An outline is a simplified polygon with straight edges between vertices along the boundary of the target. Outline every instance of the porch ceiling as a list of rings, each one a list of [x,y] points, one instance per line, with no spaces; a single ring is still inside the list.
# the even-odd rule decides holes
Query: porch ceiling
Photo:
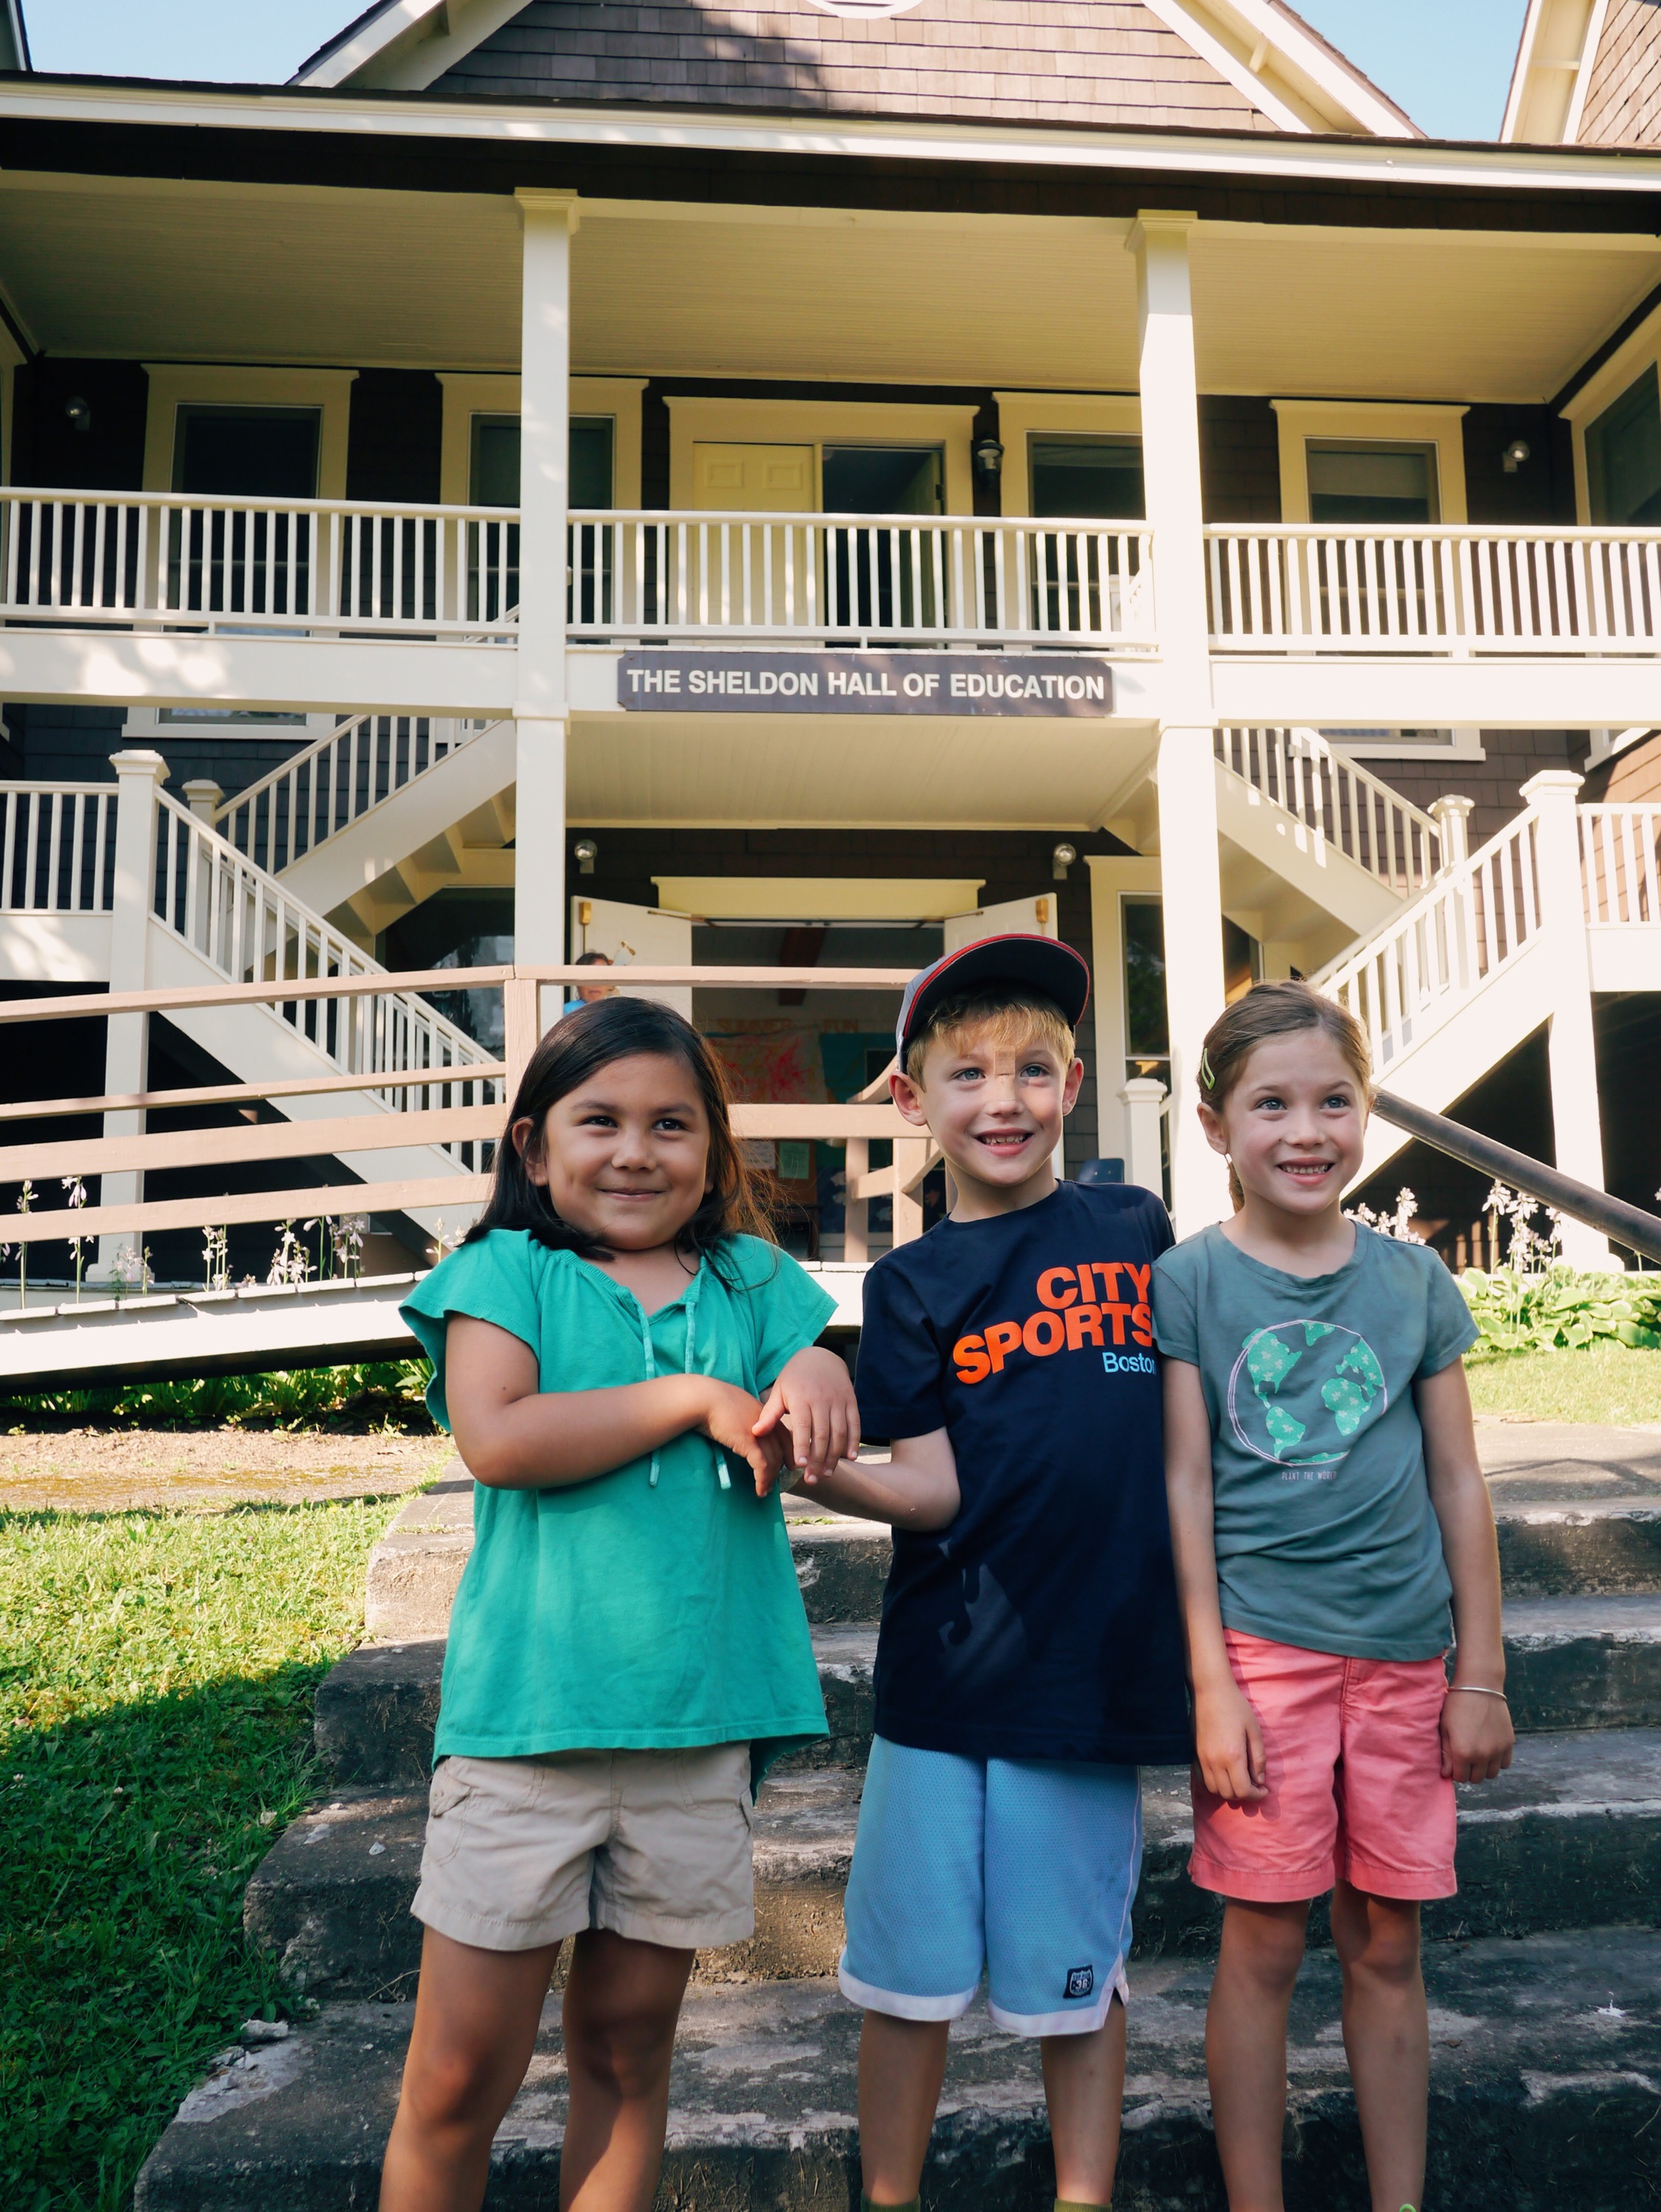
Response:
[[[1136,726],[1104,729],[1082,722],[911,717],[898,729],[890,719],[749,715],[689,718],[573,714],[567,761],[567,817],[591,824],[884,828],[893,827],[1084,830],[1098,826],[1116,796],[1145,775],[1153,757],[1153,732]],[[707,723],[690,736],[687,722]]]
[[[573,254],[573,365],[590,373],[775,376],[1125,391],[1136,383],[1135,271],[1119,220],[703,208],[603,200],[586,204]],[[520,313],[518,222],[505,197],[11,173],[0,176],[0,277],[35,343],[53,353],[130,358],[513,368]],[[1661,276],[1661,244],[1653,238],[1203,224],[1194,234],[1193,275],[1201,384],[1209,391],[1343,397],[1521,400],[1547,398]]]

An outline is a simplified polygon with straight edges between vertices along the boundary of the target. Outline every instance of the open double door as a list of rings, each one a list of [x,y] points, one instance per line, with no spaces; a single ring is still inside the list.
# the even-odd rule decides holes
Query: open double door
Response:
[[[635,965],[691,965],[693,916],[686,914],[576,895],[571,900],[570,957],[574,961],[588,951],[603,951],[619,970]],[[1057,937],[1057,901],[1049,894],[1032,896],[942,916],[944,951],[955,951],[981,938],[1013,931]],[[693,1010],[689,988],[657,986],[631,987],[621,974],[616,979],[619,989],[673,1006],[689,1019]],[[780,880],[780,908],[791,906],[790,881]],[[746,879],[744,890],[753,896],[754,881]]]

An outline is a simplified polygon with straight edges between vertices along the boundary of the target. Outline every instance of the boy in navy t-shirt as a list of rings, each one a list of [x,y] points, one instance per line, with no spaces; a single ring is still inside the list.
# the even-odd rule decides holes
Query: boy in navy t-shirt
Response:
[[[858,2080],[865,2203],[904,2207],[916,2200],[945,2063],[949,2021],[967,2008],[985,1972],[994,2021],[1042,2039],[1060,2203],[1106,2207],[1112,2193],[1125,2063],[1124,1968],[1141,1854],[1138,1765],[1188,1759],[1191,1747],[1164,1487],[1161,1401],[1149,1301],[1151,1266],[1173,1239],[1159,1197],[1137,1188],[1057,1183],[1052,1161],[1083,1074],[1073,1039],[1088,994],[1088,969],[1071,949],[1038,936],[1001,936],[961,949],[912,979],[901,1008],[892,1095],[906,1119],[928,1128],[955,1175],[958,1199],[948,1220],[877,1261],[866,1279],[858,1387],[863,1430],[893,1441],[893,1468],[846,1462],[813,1488],[816,1498],[895,1525],[876,1669],[876,1722],[848,1890],[841,1989],[866,2010]]]

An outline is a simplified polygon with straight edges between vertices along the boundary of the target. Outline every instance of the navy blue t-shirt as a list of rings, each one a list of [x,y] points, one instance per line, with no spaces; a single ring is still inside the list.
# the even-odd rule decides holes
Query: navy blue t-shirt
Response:
[[[947,1529],[927,1534],[896,1531],[876,1666],[876,1732],[896,1743],[970,1756],[1137,1764],[1187,1760],[1191,1751],[1163,1472],[1161,1401],[1149,1309],[1150,1268],[1173,1239],[1164,1206],[1146,1189],[1061,1184],[1049,1198],[1013,1214],[967,1223],[946,1222],[879,1260],[867,1276],[857,1384],[863,1429],[869,1436],[902,1438],[946,1428],[955,1455],[962,1506]]]

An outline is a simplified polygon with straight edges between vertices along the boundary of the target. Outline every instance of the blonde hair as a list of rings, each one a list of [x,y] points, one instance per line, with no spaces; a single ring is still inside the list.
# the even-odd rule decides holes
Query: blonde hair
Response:
[[[1349,1010],[1300,981],[1258,982],[1226,1009],[1206,1034],[1196,1077],[1203,1102],[1218,1112],[1245,1074],[1248,1059],[1258,1046],[1273,1038],[1314,1030],[1328,1036],[1337,1046],[1358,1085],[1364,1106],[1370,1105],[1373,1091],[1370,1052],[1364,1031]],[[1229,1187],[1237,1211],[1244,1203],[1244,1193],[1230,1162]]]
[[[1018,1047],[1040,1042],[1053,1048],[1064,1068],[1070,1067],[1076,1055],[1075,1031],[1052,1000],[1017,988],[991,985],[943,999],[931,1012],[907,1045],[903,1071],[912,1084],[920,1084],[927,1050],[937,1041],[961,1050],[971,1034],[997,1047]]]

